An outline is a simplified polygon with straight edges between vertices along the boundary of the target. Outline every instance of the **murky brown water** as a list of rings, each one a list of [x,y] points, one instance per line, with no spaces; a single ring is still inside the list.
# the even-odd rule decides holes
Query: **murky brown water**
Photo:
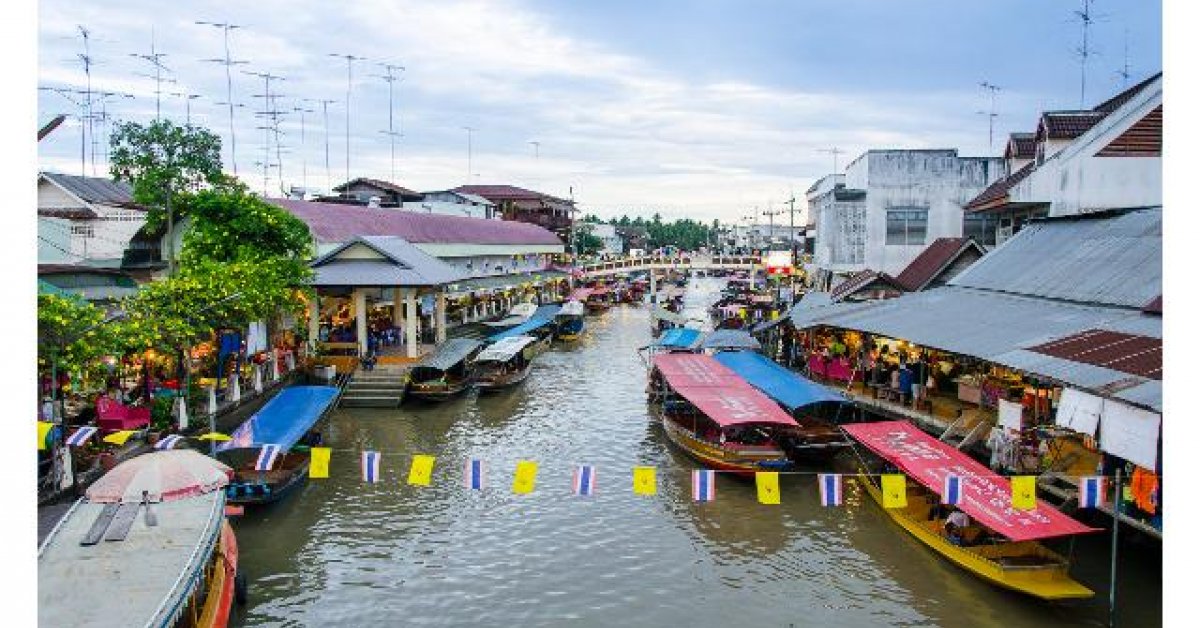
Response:
[[[1101,535],[1077,542],[1075,576],[1100,594],[1090,602],[1048,605],[987,585],[930,552],[891,523],[856,485],[848,485],[844,508],[822,509],[812,477],[784,476],[782,507],[757,504],[753,484],[720,476],[716,502],[697,506],[691,502],[688,471],[696,465],[672,447],[647,417],[645,371],[634,350],[651,340],[646,308],[624,306],[588,320],[589,332],[580,342],[543,354],[523,387],[495,396],[470,395],[442,405],[407,405],[397,410],[342,409],[334,413],[324,434],[334,451],[330,480],[314,480],[281,503],[235,520],[243,570],[250,578],[250,601],[234,618],[235,625],[376,626],[413,625],[464,626],[990,626],[1107,625],[1108,537]],[[1161,558],[1155,546],[1122,545],[1121,625],[1143,627],[1161,625]],[[432,487],[403,485],[412,453],[437,455]],[[536,492],[521,497],[510,493],[512,471],[520,458],[539,462]],[[479,495],[462,489],[462,463],[472,457],[489,461],[488,489]],[[590,499],[570,495],[571,472],[575,464],[596,464],[598,493]],[[631,466],[659,467],[659,495],[648,498],[631,493]],[[383,451],[383,483],[368,486],[359,479],[358,450]],[[697,313],[715,297],[719,279],[693,280],[687,305]]]

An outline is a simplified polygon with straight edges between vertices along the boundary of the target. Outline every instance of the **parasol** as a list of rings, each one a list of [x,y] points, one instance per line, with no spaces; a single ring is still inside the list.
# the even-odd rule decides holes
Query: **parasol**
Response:
[[[142,502],[144,492],[151,502],[171,501],[204,494],[223,487],[228,483],[232,469],[226,465],[192,450],[165,450],[138,456],[121,464],[95,482],[86,492],[88,500],[94,503]]]

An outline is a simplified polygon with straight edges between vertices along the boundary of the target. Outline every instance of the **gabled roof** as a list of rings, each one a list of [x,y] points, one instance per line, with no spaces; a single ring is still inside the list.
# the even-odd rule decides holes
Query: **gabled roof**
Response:
[[[897,283],[907,291],[914,292],[924,288],[968,250],[974,249],[982,256],[987,252],[970,237],[943,238],[937,239],[923,251],[895,278]]]
[[[1037,134],[1038,139],[1074,139],[1082,135],[1106,116],[1106,112],[1082,110],[1078,111],[1054,111],[1044,112],[1039,122]]]
[[[134,209],[145,209],[133,201],[132,188],[128,183],[105,178],[77,176],[58,173],[42,172],[41,176],[83,202],[89,204],[103,204]]]
[[[359,177],[334,187],[335,191],[342,192],[346,191],[355,184],[363,184],[383,190],[395,193],[404,196],[422,197],[421,193],[398,185],[390,182],[377,179],[363,177]]]
[[[465,279],[465,275],[453,267],[427,254],[401,238],[360,236],[339,246],[310,264],[315,274],[313,285],[320,286],[431,286],[444,285]],[[341,258],[340,254],[348,248],[361,244],[379,253],[384,259]]]
[[[358,236],[397,236],[411,243],[531,245],[562,245],[562,241],[553,233],[537,225],[512,221],[502,221],[399,210],[314,202],[289,199],[267,199],[272,203],[286,210],[306,223],[317,242],[346,242]]]
[[[1148,77],[1142,81],[1094,107],[1094,111],[1102,112],[1106,114],[1114,111],[1131,99],[1150,84],[1162,76],[1162,72],[1160,71]]]
[[[1163,126],[1162,105],[1159,105],[1126,130],[1097,153],[1096,157],[1150,157],[1161,156],[1163,141]]]
[[[1017,132],[1010,134],[1009,141],[1006,146],[1004,157],[1007,159],[1033,159],[1036,155],[1036,134],[1031,132]]]
[[[865,269],[849,277],[830,291],[830,297],[833,302],[839,302],[862,289],[877,281],[903,292],[904,288],[892,276],[885,272]]]
[[[968,212],[990,209],[1007,202],[1009,191],[1032,173],[1037,166],[1036,162],[1031,161],[1014,173],[1008,176],[997,180],[991,184],[978,195],[964,206],[964,210]]]
[[[497,203],[505,201],[547,202],[548,203],[574,205],[571,201],[543,193],[509,185],[464,185],[452,189],[453,192],[473,194],[486,198]]]
[[[1160,294],[1143,306],[1141,312],[1149,314],[1156,314],[1161,315],[1163,311],[1162,308],[1162,295]]]

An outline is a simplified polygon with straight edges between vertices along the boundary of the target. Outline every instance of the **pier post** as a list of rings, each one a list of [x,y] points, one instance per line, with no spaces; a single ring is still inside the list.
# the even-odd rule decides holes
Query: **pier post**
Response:
[[[308,339],[310,344],[310,348],[315,348],[319,338],[320,296],[315,293],[309,304]]]
[[[1114,628],[1116,624],[1117,565],[1118,551],[1119,511],[1122,493],[1122,479],[1121,468],[1117,467],[1115,475],[1114,499],[1112,505],[1112,524],[1110,578],[1109,607],[1109,627]]]
[[[404,316],[402,308],[403,293],[402,288],[397,286],[392,288],[393,298],[393,327],[400,329],[404,329]]]

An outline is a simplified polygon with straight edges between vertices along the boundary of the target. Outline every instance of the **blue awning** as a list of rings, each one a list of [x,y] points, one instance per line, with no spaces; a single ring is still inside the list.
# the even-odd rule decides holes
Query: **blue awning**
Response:
[[[848,402],[847,398],[826,387],[789,370],[758,353],[747,351],[719,352],[712,357],[790,411],[806,406],[822,402]]]
[[[531,320],[537,319],[546,320],[553,319],[563,307],[559,304],[548,304],[537,307],[537,309],[531,317]]]
[[[675,328],[664,331],[652,346],[681,349],[693,349],[699,342],[702,332],[699,330],[688,328]]]
[[[493,335],[487,338],[487,342],[492,343],[507,338],[522,335],[526,335],[551,323],[552,319],[534,317],[524,323]]]
[[[314,425],[336,398],[339,389],[329,386],[296,386],[286,388],[268,402],[231,434],[231,440],[219,445],[217,451],[246,448],[256,448],[266,444],[278,444],[282,452],[286,452]]]

